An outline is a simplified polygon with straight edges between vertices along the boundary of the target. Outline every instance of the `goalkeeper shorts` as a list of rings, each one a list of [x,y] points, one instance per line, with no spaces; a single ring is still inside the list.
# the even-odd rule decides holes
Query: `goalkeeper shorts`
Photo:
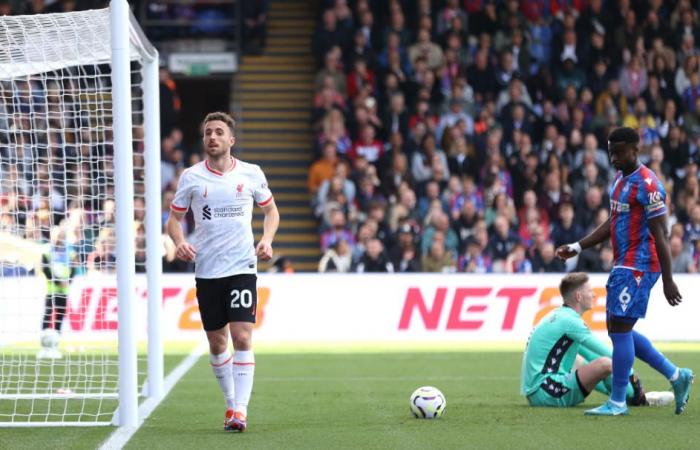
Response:
[[[570,407],[575,406],[583,402],[587,394],[581,385],[575,370],[567,374],[555,374],[549,375],[543,380],[538,389],[527,397],[530,406],[563,407]]]

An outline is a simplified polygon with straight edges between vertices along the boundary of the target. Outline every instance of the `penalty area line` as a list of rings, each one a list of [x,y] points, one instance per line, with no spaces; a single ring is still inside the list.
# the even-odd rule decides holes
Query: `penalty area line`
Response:
[[[198,346],[176,367],[165,377],[164,384],[164,394],[159,398],[148,398],[139,406],[138,413],[139,418],[138,425],[134,427],[120,427],[112,433],[108,439],[99,447],[99,450],[121,450],[131,438],[140,428],[150,415],[168,395],[171,390],[184,375],[195,365],[206,349],[206,345],[203,344]]]

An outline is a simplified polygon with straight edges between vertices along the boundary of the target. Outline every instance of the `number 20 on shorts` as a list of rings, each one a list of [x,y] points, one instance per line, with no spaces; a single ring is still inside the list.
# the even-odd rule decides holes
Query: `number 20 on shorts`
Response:
[[[230,306],[231,309],[236,309],[240,307],[246,308],[250,308],[252,305],[252,292],[247,289],[241,290],[235,289],[230,292],[231,297],[231,301]]]

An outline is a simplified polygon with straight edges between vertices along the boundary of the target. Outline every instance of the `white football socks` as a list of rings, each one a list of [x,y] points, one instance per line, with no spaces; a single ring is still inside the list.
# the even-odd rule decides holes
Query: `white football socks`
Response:
[[[235,410],[247,416],[247,408],[252,391],[255,367],[254,351],[250,350],[248,351],[235,351],[233,361],[233,378],[235,386]]]
[[[227,409],[233,409],[235,405],[234,385],[234,381],[232,377],[232,366],[231,362],[232,358],[229,352],[227,351],[218,355],[210,354],[210,361],[215,377],[216,377],[225,398]]]

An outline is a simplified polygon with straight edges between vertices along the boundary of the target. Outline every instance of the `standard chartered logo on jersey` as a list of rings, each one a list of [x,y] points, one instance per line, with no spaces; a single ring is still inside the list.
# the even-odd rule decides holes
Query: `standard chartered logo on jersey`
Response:
[[[202,209],[202,220],[210,220],[220,218],[224,218],[239,217],[244,216],[243,206],[234,206],[216,207],[212,208],[208,205],[204,205]]]

